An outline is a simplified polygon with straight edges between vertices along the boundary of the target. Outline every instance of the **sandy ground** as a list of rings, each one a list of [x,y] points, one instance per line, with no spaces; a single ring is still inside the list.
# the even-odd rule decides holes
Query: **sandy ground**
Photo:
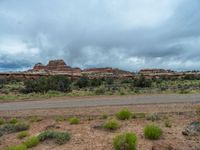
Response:
[[[182,135],[183,129],[191,122],[198,119],[195,113],[195,108],[200,104],[196,103],[178,103],[176,104],[156,104],[146,105],[112,106],[91,107],[81,108],[52,109],[43,109],[19,111],[1,111],[0,115],[4,117],[15,117],[26,118],[28,116],[39,116],[43,117],[43,121],[31,123],[31,126],[29,130],[31,136],[36,135],[45,130],[47,126],[55,125],[56,126],[55,130],[64,131],[68,131],[72,135],[72,139],[67,143],[63,145],[59,146],[50,141],[45,142],[40,144],[31,150],[51,150],[49,149],[58,150],[113,150],[112,142],[114,137],[120,133],[129,132],[136,132],[138,139],[138,150],[151,150],[153,145],[158,147],[161,150],[169,150],[160,146],[171,146],[178,150],[200,150],[200,136],[192,137],[186,137]],[[172,128],[166,128],[164,125],[164,120],[162,119],[153,123],[160,125],[164,131],[164,133],[160,140],[154,141],[148,140],[144,138],[143,131],[145,125],[153,122],[148,121],[144,118],[133,119],[126,121],[120,121],[121,127],[117,131],[113,132],[108,131],[100,129],[95,129],[94,126],[102,124],[105,120],[101,118],[102,114],[106,114],[110,116],[114,115],[118,111],[123,108],[127,108],[131,111],[138,113],[139,112],[154,113],[156,112],[161,115],[161,119],[162,118],[167,115],[172,121]],[[9,134],[1,137],[0,141],[0,150],[9,145],[14,145],[22,142],[24,140],[19,140],[16,138],[16,134]],[[54,115],[55,116],[79,116],[81,120],[80,124],[76,125],[71,125],[66,121],[56,122]]]

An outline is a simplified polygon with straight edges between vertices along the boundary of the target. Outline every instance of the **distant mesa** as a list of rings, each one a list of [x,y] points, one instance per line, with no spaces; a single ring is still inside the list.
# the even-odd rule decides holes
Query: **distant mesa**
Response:
[[[141,74],[150,74],[163,73],[173,73],[176,71],[162,69],[142,69],[138,72]]]
[[[110,78],[119,78],[123,79],[139,77],[139,75],[143,75],[145,77],[150,79],[155,78],[180,78],[190,76],[196,76],[200,77],[200,71],[176,72],[171,70],[159,69],[143,69],[138,72],[139,73],[128,72],[130,71],[121,70],[117,68],[106,67],[102,68],[93,68],[83,69],[83,70],[77,67],[73,68],[73,67],[67,65],[64,60],[60,59],[57,60],[50,60],[47,65],[40,63],[35,64],[33,68],[27,71],[21,72],[0,72],[0,79],[23,79],[21,80],[36,79],[42,77],[46,77],[52,75],[64,75],[70,77],[78,78],[84,76],[91,78],[105,78],[103,77]]]
[[[33,68],[33,69],[27,71],[26,73],[37,74],[45,74],[54,75],[59,74],[73,76],[80,76],[87,75],[87,76],[92,78],[95,77],[130,77],[128,76],[132,77],[133,75],[133,73],[115,68],[108,67],[102,68],[91,68],[82,70],[79,68],[78,67],[74,68],[71,67],[66,64],[64,60],[60,59],[58,60],[50,60],[48,64],[46,65],[41,64],[43,63],[37,63]]]

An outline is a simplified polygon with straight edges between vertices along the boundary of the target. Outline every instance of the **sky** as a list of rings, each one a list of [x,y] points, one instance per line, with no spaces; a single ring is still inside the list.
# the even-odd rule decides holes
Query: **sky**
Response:
[[[200,0],[83,0],[0,0],[0,71],[16,71],[25,70],[31,67],[38,62],[47,64],[50,59],[64,59],[67,64],[73,67],[89,68],[92,67],[109,67],[118,68],[131,71],[137,71],[143,68],[160,68],[176,70],[200,70]]]

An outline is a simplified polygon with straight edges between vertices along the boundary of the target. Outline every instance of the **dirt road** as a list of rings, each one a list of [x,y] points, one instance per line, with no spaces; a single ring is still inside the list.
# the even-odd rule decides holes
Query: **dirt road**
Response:
[[[129,105],[142,104],[158,104],[179,103],[188,103],[186,102],[193,103],[200,102],[200,94],[186,94],[184,95],[174,94],[166,95],[154,95],[126,96],[117,96],[111,97],[113,96],[93,97],[86,97],[81,99],[79,98],[72,98],[60,99],[58,98],[53,100],[33,101],[12,102],[6,103],[1,103],[0,106],[0,111],[17,110],[39,109],[62,108],[69,108],[84,107],[105,106]]]

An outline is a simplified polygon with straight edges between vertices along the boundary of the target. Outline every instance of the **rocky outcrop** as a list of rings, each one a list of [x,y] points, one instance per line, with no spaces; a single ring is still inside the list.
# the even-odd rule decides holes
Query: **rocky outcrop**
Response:
[[[134,74],[130,72],[114,68],[106,67],[108,68],[94,68],[86,69],[82,71],[82,74],[86,75],[90,78],[100,78],[105,77],[120,78],[127,78],[131,77],[130,78],[134,77]]]
[[[66,65],[66,63],[62,60],[50,60],[47,66],[46,65],[46,70],[51,71],[60,71],[65,72],[65,71],[69,72],[73,70],[72,69],[71,67]]]
[[[188,136],[200,136],[200,122],[192,122],[191,124],[186,127],[182,133],[183,135]]]
[[[65,60],[50,60],[48,64],[46,66],[41,63],[37,63],[33,68],[34,69],[29,70],[28,73],[37,74],[49,74],[51,75],[60,74],[74,76],[81,76],[81,69],[79,68],[73,68],[67,65],[64,61]]]
[[[35,66],[33,68],[34,71],[38,71],[45,70],[45,66],[41,63],[39,63],[35,64]]]

